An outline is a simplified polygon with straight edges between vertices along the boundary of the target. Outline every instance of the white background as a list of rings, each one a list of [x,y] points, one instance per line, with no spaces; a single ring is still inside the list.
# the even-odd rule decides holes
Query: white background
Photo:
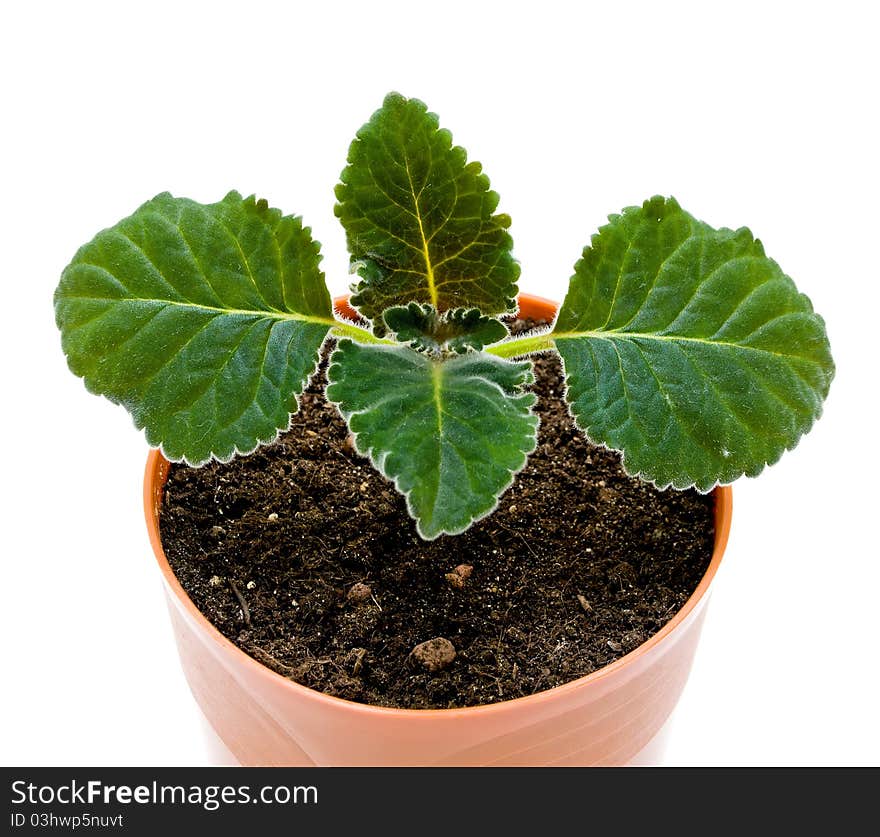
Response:
[[[0,761],[6,764],[198,764],[208,759],[196,709],[181,675],[142,518],[140,492],[146,445],[122,410],[90,395],[65,368],[50,301],[59,273],[79,245],[162,189],[209,203],[233,188],[304,216],[324,246],[324,267],[334,293],[348,283],[343,234],[332,213],[334,186],[354,132],[392,89],[424,99],[490,176],[509,214],[525,290],[560,299],[578,252],[607,214],[657,193],[674,194],[688,210],[715,226],[749,225],[825,316],[839,370],[822,420],[797,450],[757,480],[736,484],[734,531],[717,583],[693,674],[675,718],[666,764],[880,764],[878,649],[880,556],[876,540],[878,269],[880,250],[877,20],[871,3],[522,3],[196,3],[5,3],[0,23],[2,214],[2,515]]]

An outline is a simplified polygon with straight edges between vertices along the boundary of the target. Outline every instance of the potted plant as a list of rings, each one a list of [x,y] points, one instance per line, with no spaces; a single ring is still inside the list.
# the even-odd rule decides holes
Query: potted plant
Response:
[[[671,198],[654,197],[611,218],[584,249],[561,305],[517,294],[519,267],[490,182],[421,102],[392,93],[355,138],[335,195],[357,277],[350,300],[332,303],[319,268],[320,249],[301,220],[234,192],[210,206],[162,193],[78,250],[55,292],[56,319],[70,367],[91,390],[125,406],[154,449],[146,465],[145,506],[150,537],[164,577],[184,670],[200,706],[229,749],[244,764],[609,764],[629,762],[662,726],[684,685],[699,632],[708,588],[723,552],[730,524],[730,488],[721,488],[743,475],[754,476],[795,445],[819,415],[834,371],[823,321],[748,230],[715,229],[689,215]],[[591,583],[599,502],[624,513],[622,529],[609,540],[597,594],[626,592],[622,634],[615,640],[596,627],[614,608],[584,591]],[[496,567],[542,567],[559,559],[544,548],[546,538],[570,557],[555,586],[530,590],[531,606],[511,615],[515,579]],[[255,510],[239,497],[259,475],[257,465],[232,473],[216,465],[258,450],[237,463],[268,463],[282,482],[269,492],[280,511]],[[332,509],[300,485],[304,468],[320,469],[327,458],[342,468],[334,478],[355,486]],[[530,665],[529,637],[546,641],[534,610],[569,613],[550,633],[559,665],[519,675],[516,660]],[[675,562],[699,569],[691,587],[676,597],[662,583],[649,594],[629,593],[649,563],[663,573]],[[475,622],[499,626],[498,646],[461,642]],[[571,669],[586,635],[601,639],[602,654]],[[550,502],[542,517],[513,517],[521,491],[526,506]],[[279,445],[265,447],[309,412],[329,436],[297,424]],[[467,668],[493,683],[498,694],[451,676]],[[663,506],[625,517],[638,491]],[[418,635],[443,607],[447,635]],[[489,535],[521,541],[514,564]],[[244,552],[259,566],[260,582],[241,578]],[[323,569],[310,568],[307,608],[298,599],[306,559]],[[558,433],[539,447],[539,409]],[[323,350],[326,402],[313,379]],[[522,489],[530,456],[545,469]],[[536,408],[535,373],[551,406]],[[207,489],[211,516],[191,505]],[[638,568],[626,560],[627,550],[649,555]],[[702,536],[703,552],[691,562],[687,549]],[[319,644],[294,651],[302,632]],[[521,644],[505,658],[501,641]],[[559,500],[553,480],[569,481]],[[410,587],[415,604],[398,601]],[[483,655],[495,654],[487,676]]]

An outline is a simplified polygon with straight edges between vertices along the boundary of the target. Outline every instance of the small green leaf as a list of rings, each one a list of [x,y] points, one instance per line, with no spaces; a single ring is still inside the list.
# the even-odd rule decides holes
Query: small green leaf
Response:
[[[393,93],[387,96],[381,109],[361,128],[349,150],[348,164],[335,191],[338,201],[335,211],[345,228],[353,266],[361,276],[350,302],[382,332],[381,314],[386,308],[414,301],[429,303],[439,310],[473,306],[490,315],[514,310],[519,266],[511,255],[512,241],[507,231],[511,218],[495,212],[499,196],[492,190],[479,162],[468,163],[465,149],[452,145],[451,133],[439,129],[438,119],[422,102]]]
[[[354,435],[357,452],[369,457],[377,469],[406,497],[409,512],[416,520],[419,534],[426,539],[463,532],[472,522],[489,514],[535,447],[538,419],[531,411],[536,396],[521,390],[533,380],[529,362],[511,362],[473,351],[442,361],[404,346],[367,346],[341,339],[331,358],[327,398],[338,406]]]
[[[819,416],[834,370],[823,320],[748,230],[713,229],[684,212],[673,199],[653,198],[610,219],[583,252],[551,335],[564,361],[572,411],[579,426],[595,441],[623,452],[626,469],[662,486],[696,487],[703,491],[745,475],[753,476],[791,449]]]
[[[508,336],[508,330],[499,320],[482,315],[478,309],[451,309],[440,314],[429,304],[412,302],[405,306],[397,306],[387,309],[382,316],[389,331],[393,333],[398,341],[409,344],[413,348],[420,351],[465,353],[468,349],[479,350]]]
[[[319,247],[298,217],[285,216],[261,201],[231,192],[222,201],[207,206],[163,193],[80,249],[63,273],[55,295],[56,320],[71,370],[84,379],[88,389],[126,407],[152,446],[161,446],[167,457],[199,465],[214,457],[225,461],[237,452],[250,452],[288,427],[290,414],[297,409],[296,397],[316,367],[318,350],[334,322],[329,295],[319,268]]]

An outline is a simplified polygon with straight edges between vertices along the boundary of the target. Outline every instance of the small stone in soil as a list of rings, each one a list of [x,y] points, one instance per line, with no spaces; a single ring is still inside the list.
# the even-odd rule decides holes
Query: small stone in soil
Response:
[[[273,512],[269,514],[267,518],[268,522],[273,523],[277,522],[279,518],[278,514],[274,512]]]
[[[349,589],[346,598],[350,601],[357,603],[361,603],[366,601],[371,598],[372,592],[371,587],[367,584],[361,582],[357,582]]]
[[[467,580],[471,576],[473,569],[473,565],[461,564],[454,568],[452,572],[445,574],[445,578],[449,585],[457,589],[463,589]]]
[[[454,645],[447,639],[442,636],[423,642],[416,646],[410,654],[427,670],[433,673],[441,670],[450,664],[456,657],[456,651]]]

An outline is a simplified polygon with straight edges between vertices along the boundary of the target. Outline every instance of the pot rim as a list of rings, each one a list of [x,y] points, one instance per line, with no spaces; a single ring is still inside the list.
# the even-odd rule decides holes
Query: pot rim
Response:
[[[732,490],[729,485],[716,487],[712,492],[715,499],[715,539],[713,553],[705,573],[695,590],[674,616],[658,631],[642,644],[613,662],[589,674],[555,687],[522,697],[469,707],[422,709],[375,706],[329,695],[298,683],[281,675],[254,659],[221,633],[193,603],[175,576],[162,547],[158,520],[162,490],[171,464],[158,449],[152,449],[148,455],[144,477],[143,496],[146,524],[151,545],[166,586],[193,621],[219,645],[259,676],[275,681],[276,686],[290,690],[291,695],[299,699],[315,701],[330,708],[378,717],[401,716],[416,719],[470,717],[519,711],[586,688],[632,665],[677,632],[705,597],[722,559],[729,537],[732,514]],[[518,296],[521,307],[529,309],[531,315],[552,319],[558,307],[557,303],[534,294],[522,293]],[[345,317],[353,315],[345,296],[334,299],[334,309]]]

